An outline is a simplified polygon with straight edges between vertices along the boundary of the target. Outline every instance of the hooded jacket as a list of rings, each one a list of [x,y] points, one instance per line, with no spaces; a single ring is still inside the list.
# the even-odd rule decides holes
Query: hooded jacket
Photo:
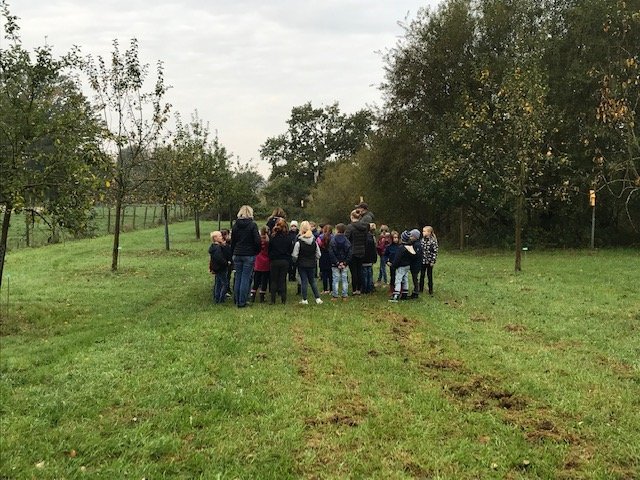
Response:
[[[416,252],[411,244],[401,244],[393,260],[392,266],[396,269],[400,267],[412,265],[415,260],[416,256]]]
[[[314,268],[318,259],[321,257],[320,249],[316,242],[316,238],[312,235],[308,237],[300,236],[294,246],[292,257],[295,263],[297,261],[298,266],[304,268]]]
[[[270,239],[268,248],[269,254],[270,261],[279,260],[285,260],[290,261],[294,245],[289,237],[288,233],[281,232],[274,235]]]
[[[350,263],[352,255],[352,248],[349,241],[344,234],[337,234],[332,239],[329,246],[329,253],[332,267],[337,267],[340,262],[347,266]]]
[[[369,224],[359,221],[350,223],[346,228],[345,233],[346,238],[350,241],[352,248],[352,256],[362,259],[365,255],[365,248],[367,237],[369,230]]]
[[[261,242],[260,235],[256,224],[251,218],[243,218],[237,220],[234,224],[232,229],[231,246],[233,255],[246,256],[252,256],[256,255],[260,252]]]

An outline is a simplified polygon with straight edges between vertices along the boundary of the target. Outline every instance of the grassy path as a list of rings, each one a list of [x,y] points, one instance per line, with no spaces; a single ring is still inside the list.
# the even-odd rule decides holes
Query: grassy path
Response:
[[[191,224],[172,226],[173,251],[163,252],[160,229],[128,233],[123,238],[121,271],[111,274],[109,237],[10,253],[7,262],[11,294],[8,317],[3,289],[0,355],[0,478],[452,478],[640,478],[640,255],[635,251],[529,253],[522,275],[512,274],[510,253],[442,253],[436,271],[436,296],[392,305],[382,293],[337,304],[257,306],[242,310],[210,304],[211,277],[207,274],[206,242],[191,240]]]

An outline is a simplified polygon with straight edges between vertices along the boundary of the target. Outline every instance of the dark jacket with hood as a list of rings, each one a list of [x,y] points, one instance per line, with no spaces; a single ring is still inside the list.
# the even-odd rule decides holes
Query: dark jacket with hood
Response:
[[[376,242],[374,236],[370,233],[368,233],[365,245],[365,254],[363,260],[363,264],[375,264],[377,261],[377,257]]]
[[[228,263],[222,246],[218,244],[211,244],[208,251],[210,256],[210,270],[214,273],[219,274],[221,273],[226,274]]]
[[[253,219],[247,218],[241,218],[236,221],[232,229],[231,245],[233,255],[246,256],[252,256],[257,255],[260,251],[261,241],[257,226]]]
[[[285,260],[290,261],[294,245],[287,233],[281,232],[272,236],[269,245],[269,256],[270,260]]]
[[[352,248],[350,243],[344,234],[337,234],[332,239],[329,246],[329,253],[332,267],[337,267],[340,262],[346,265],[350,264],[352,253]]]
[[[415,260],[417,256],[413,247],[411,244],[401,244],[399,247],[394,259],[392,265],[394,269],[405,266],[411,266]]]
[[[345,233],[346,238],[350,241],[352,248],[352,256],[363,259],[365,255],[365,247],[367,239],[367,235],[369,232],[369,224],[359,221],[350,223],[346,228]]]

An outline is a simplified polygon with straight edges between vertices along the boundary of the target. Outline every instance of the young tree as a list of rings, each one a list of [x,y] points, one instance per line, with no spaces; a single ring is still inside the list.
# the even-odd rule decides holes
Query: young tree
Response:
[[[149,149],[156,143],[167,120],[171,105],[163,101],[168,88],[164,82],[163,65],[158,61],[155,82],[151,90],[145,91],[145,84],[149,71],[148,64],[140,63],[138,42],[134,37],[125,53],[121,52],[117,40],[113,42],[113,50],[109,67],[102,57],[93,58],[89,56],[86,63],[86,71],[89,77],[89,81],[109,132],[103,144],[105,153],[114,157],[112,187],[116,203],[111,270],[116,272],[118,264],[120,233],[120,220],[123,206],[128,196],[149,179],[139,178],[136,174],[149,159]]]
[[[74,80],[64,74],[78,65],[75,51],[56,59],[48,46],[36,48],[33,57],[22,47],[16,17],[10,14],[7,4],[3,1],[1,5],[7,48],[0,48],[0,160],[1,181],[0,186],[0,202],[4,211],[0,244],[0,284],[1,286],[10,220],[13,212],[28,209],[42,217],[52,228],[65,227],[73,231],[86,229],[94,194],[100,182],[104,164],[97,143],[101,128],[98,119]]]

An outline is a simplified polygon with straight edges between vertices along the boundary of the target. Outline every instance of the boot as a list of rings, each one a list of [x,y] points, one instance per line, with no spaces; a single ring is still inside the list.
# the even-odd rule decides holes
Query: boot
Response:
[[[389,302],[396,303],[400,300],[399,299],[400,295],[399,294],[394,292],[392,296],[389,300]]]
[[[400,295],[400,300],[407,300],[408,298],[408,292],[402,292]]]
[[[259,293],[260,303],[264,303],[265,299],[265,292],[261,292]]]
[[[409,298],[412,299],[418,299],[419,297],[419,293],[416,291],[415,290]]]
[[[256,291],[254,290],[252,290],[250,294],[250,300],[252,303],[255,302],[256,295]]]

